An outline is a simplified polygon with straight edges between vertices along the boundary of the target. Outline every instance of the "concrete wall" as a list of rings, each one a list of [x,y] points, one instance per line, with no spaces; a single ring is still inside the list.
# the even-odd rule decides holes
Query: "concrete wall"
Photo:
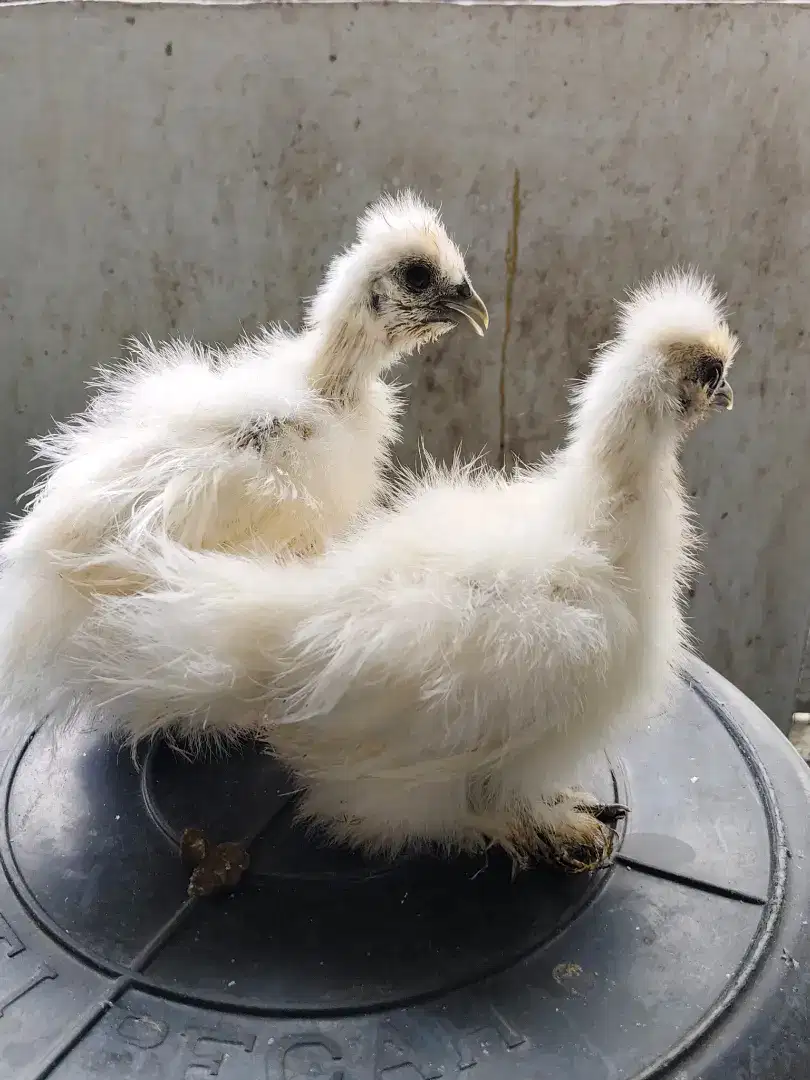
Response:
[[[735,373],[736,409],[701,432],[688,452],[688,476],[710,542],[692,610],[705,656],[786,727],[810,605],[810,431],[805,331],[810,279],[810,131],[806,125],[810,88],[810,10],[791,5],[561,7],[434,4],[168,5],[50,3],[0,6],[0,358],[0,507],[7,510],[26,483],[26,438],[82,405],[84,379],[132,332],[180,332],[226,341],[264,319],[298,319],[299,297],[313,290],[326,257],[351,236],[354,216],[384,185],[413,184],[443,203],[447,220],[469,249],[474,281],[491,306],[492,330],[483,342],[461,334],[414,364],[405,458],[421,430],[430,449],[448,455],[460,439],[470,451],[505,448],[530,458],[558,443],[567,384],[610,328],[611,300],[638,276],[678,260],[697,261],[729,292],[744,345]]]

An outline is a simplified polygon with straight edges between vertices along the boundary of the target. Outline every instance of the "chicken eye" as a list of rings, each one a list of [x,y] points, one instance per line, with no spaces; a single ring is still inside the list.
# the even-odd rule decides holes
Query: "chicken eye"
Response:
[[[433,280],[433,269],[429,264],[419,261],[409,263],[404,269],[402,276],[405,287],[410,291],[418,293],[423,292],[430,286]]]
[[[714,357],[707,357],[702,365],[701,376],[701,382],[708,391],[712,393],[717,390],[723,377],[723,365]]]
[[[707,385],[708,390],[712,392],[716,391],[722,379],[722,368],[719,367],[711,373],[711,377]]]

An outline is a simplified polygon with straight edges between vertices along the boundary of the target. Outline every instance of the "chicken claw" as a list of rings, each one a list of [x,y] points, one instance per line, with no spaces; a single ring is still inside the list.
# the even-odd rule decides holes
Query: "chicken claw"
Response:
[[[556,806],[557,810],[563,810],[563,817],[555,822],[539,823],[540,832],[537,853],[542,860],[567,873],[595,872],[611,865],[618,836],[615,825],[629,813],[628,807],[618,803],[600,803],[591,796],[576,792],[561,797]]]
[[[618,821],[624,819],[629,812],[629,808],[622,804],[616,803],[612,804],[602,804],[595,806],[584,806],[580,808],[593,815],[599,821],[605,824],[613,825]]]

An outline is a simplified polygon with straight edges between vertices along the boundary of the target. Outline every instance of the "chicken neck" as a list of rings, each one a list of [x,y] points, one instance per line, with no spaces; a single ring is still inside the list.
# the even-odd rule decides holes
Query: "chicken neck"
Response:
[[[370,384],[397,358],[389,342],[371,333],[362,319],[343,315],[315,327],[309,332],[315,336],[315,357],[310,374],[310,382],[326,399],[350,405],[357,404]]]

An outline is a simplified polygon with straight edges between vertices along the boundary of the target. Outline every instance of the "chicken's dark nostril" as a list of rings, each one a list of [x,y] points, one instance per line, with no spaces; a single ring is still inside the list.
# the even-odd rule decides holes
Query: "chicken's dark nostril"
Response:
[[[456,297],[460,300],[469,300],[472,296],[472,290],[470,284],[465,280],[459,285],[455,291]]]

